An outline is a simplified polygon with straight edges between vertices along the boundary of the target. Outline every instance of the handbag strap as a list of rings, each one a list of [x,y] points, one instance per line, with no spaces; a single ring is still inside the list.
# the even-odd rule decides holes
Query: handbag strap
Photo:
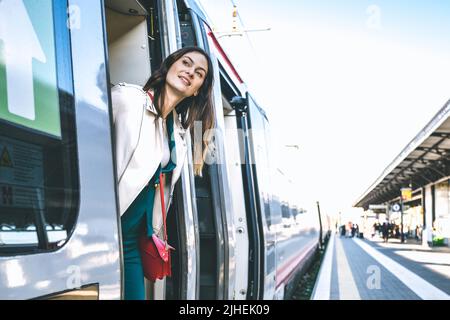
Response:
[[[167,249],[167,237],[166,218],[166,214],[164,192],[164,184],[165,174],[161,172],[160,173],[159,177],[160,181],[160,186],[159,184],[160,190],[161,207],[164,229],[164,239]]]
[[[161,172],[160,171],[159,179],[160,195],[162,214],[164,229],[164,239],[166,246],[166,250],[168,246],[167,241],[167,235],[166,218],[165,199],[164,194],[164,190],[165,174]],[[154,96],[148,91],[147,90],[147,94],[150,98],[153,103]]]

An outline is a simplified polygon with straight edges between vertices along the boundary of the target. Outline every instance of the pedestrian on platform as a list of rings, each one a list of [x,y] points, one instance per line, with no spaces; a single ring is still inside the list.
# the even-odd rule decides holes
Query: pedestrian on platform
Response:
[[[372,238],[374,237],[377,230],[377,226],[375,222],[372,227],[371,234],[371,238]]]
[[[169,55],[163,62],[160,68],[153,73],[144,87],[122,83],[112,88],[113,119],[115,128],[116,161],[117,169],[119,202],[124,258],[124,295],[127,300],[145,300],[144,276],[139,247],[139,237],[145,233],[150,239],[154,233],[161,238],[164,232],[162,215],[166,214],[171,202],[174,186],[180,175],[187,151],[185,134],[196,122],[201,124],[203,134],[214,126],[214,119],[212,99],[213,69],[211,61],[206,52],[197,47],[185,47]],[[194,173],[200,176],[206,154],[204,151],[194,157]],[[162,212],[162,200],[160,186],[166,180],[164,191],[166,212]],[[200,146],[194,145],[194,150],[206,150],[208,142],[204,141]]]
[[[419,225],[416,225],[415,232],[415,237],[416,241],[420,241],[421,240],[420,233],[421,227],[420,229]]]
[[[351,221],[350,220],[346,226],[346,237],[351,237],[351,236],[352,227],[353,225]]]
[[[376,228],[377,234],[378,236],[382,236],[382,231],[381,233],[382,229],[381,231],[382,228],[380,227],[382,227],[380,222],[378,221],[377,220]]]
[[[401,236],[400,227],[399,225],[395,225],[394,227],[395,231],[394,230],[395,234],[395,238],[400,238]]]
[[[381,228],[383,239],[383,241],[387,243],[388,242],[389,234],[389,224],[386,222],[384,222]]]

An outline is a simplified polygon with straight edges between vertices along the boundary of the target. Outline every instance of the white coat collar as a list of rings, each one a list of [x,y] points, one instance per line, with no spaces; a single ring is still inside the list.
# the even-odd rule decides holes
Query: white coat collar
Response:
[[[156,108],[154,105],[153,101],[152,101],[149,96],[145,91],[146,99],[146,109],[156,115],[158,115]]]
[[[174,130],[176,130],[180,135],[183,139],[186,132],[186,131],[183,127],[180,121],[177,113],[174,108],[173,112],[174,122]],[[158,114],[155,106],[152,100],[147,93],[148,92],[144,92],[146,96],[146,109],[151,112],[157,116],[158,116]]]
[[[179,118],[178,114],[175,109],[174,109],[172,113],[173,114],[174,122],[174,133],[177,132],[183,140],[185,135],[186,131],[180,121]],[[154,104],[147,93],[145,93],[147,98],[146,99],[146,109],[155,115],[158,116],[155,105]]]

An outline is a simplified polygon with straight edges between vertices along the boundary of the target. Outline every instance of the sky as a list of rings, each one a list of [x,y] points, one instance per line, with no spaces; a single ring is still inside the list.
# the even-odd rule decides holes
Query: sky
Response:
[[[217,32],[231,30],[233,23],[232,12],[233,2],[237,7],[239,16],[238,25],[241,30],[270,28],[270,31],[248,32],[243,36],[221,37],[219,40],[258,103],[266,110],[270,122],[272,134],[279,147],[276,151],[279,166],[294,182],[296,187],[286,191],[294,202],[308,210],[315,210],[316,201],[320,202],[322,211],[330,215],[337,215],[340,211],[345,218],[360,214],[352,206],[390,163],[450,98],[450,43],[447,38],[450,33],[450,1],[383,1],[281,0],[277,1],[253,0],[200,0],[211,20],[213,29]],[[298,150],[284,145],[299,145]]]

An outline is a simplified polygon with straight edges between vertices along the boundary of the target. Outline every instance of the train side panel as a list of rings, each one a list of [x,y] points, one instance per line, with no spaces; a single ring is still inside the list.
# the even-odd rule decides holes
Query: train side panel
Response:
[[[17,152],[11,154],[14,166],[7,170],[16,170],[9,182],[12,186],[19,181],[14,177],[18,170],[25,173],[19,152],[29,152],[29,157],[25,161],[31,170],[26,173],[37,195],[20,188],[14,189],[15,194],[28,195],[28,202],[15,197],[9,206],[2,206],[0,212],[2,223],[0,269],[0,297],[4,299],[26,299],[43,297],[53,299],[66,298],[121,299],[121,269],[120,243],[111,140],[110,122],[106,81],[103,18],[103,8],[100,1],[69,1],[71,17],[67,19],[68,5],[63,1],[47,1],[38,5],[32,1],[24,1],[26,13],[18,1],[12,10],[24,14],[16,19],[31,19],[30,32],[34,32],[42,48],[42,60],[33,63],[34,89],[39,95],[41,91],[46,93],[42,100],[35,100],[36,112],[43,106],[50,108],[53,102],[50,87],[55,78],[58,101],[56,112],[62,128],[59,133],[41,124],[30,131],[31,124],[19,118],[2,122],[1,128],[10,127],[7,133],[2,129],[0,140],[8,139],[8,147]],[[6,43],[7,49],[14,50],[15,43]],[[7,215],[11,212],[15,213],[13,219]],[[21,87],[21,83],[8,84]],[[20,81],[23,74],[17,74]]]

